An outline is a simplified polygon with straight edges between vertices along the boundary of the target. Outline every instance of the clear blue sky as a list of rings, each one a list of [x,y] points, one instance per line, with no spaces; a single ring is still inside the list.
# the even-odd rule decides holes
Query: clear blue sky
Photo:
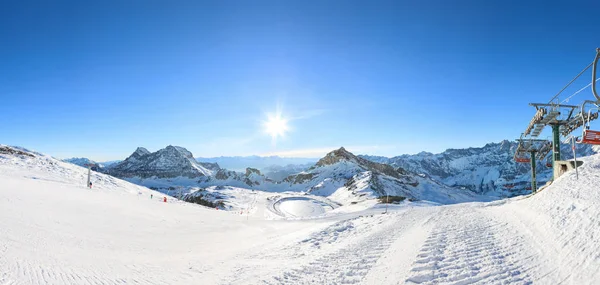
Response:
[[[422,151],[439,152],[449,148],[468,147],[518,137],[534,113],[528,102],[546,102],[591,60],[600,44],[599,1],[437,1],[64,1],[6,1],[0,3],[0,143],[30,148],[59,157],[83,156],[99,160],[123,159],[141,145],[153,151],[170,144],[185,146],[197,156],[277,154],[315,157],[329,149],[344,146],[355,152],[389,156]],[[264,130],[264,120],[278,108],[288,121],[289,131],[275,142]],[[574,91],[590,82],[587,73],[584,80],[575,83]],[[589,89],[573,99],[592,99]]]

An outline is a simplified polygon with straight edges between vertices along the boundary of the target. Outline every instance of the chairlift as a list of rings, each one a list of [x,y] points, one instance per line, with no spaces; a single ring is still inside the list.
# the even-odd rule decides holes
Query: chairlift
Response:
[[[581,106],[581,113],[583,123],[582,132],[582,137],[575,142],[582,144],[600,145],[600,131],[590,130],[590,122],[592,119],[592,110],[596,110],[594,116],[598,117],[598,106],[600,102],[600,97],[596,91],[596,74],[597,64],[600,57],[600,48],[596,48],[597,53],[593,63],[592,72],[592,78],[591,89],[596,101],[592,101],[588,100],[583,102]],[[585,112],[584,108],[586,103],[595,104],[596,108],[589,109],[587,119],[585,116]]]
[[[523,135],[522,133],[520,139],[519,137],[519,142],[516,150],[514,156],[514,160],[518,163],[528,163],[530,162],[530,158],[527,157],[524,151],[523,140]]]
[[[586,103],[591,103],[598,106],[595,101],[585,101],[582,105],[582,110],[581,112],[582,120],[584,123],[582,127],[582,136],[576,140],[576,143],[583,144],[600,145],[600,131],[590,130],[590,122],[592,118],[592,110],[596,110],[595,116],[597,116],[598,108],[592,108],[588,110],[587,117],[585,115],[584,107]]]
[[[517,152],[516,151],[514,158],[517,163],[530,163],[530,159],[523,155],[525,154],[520,154]]]

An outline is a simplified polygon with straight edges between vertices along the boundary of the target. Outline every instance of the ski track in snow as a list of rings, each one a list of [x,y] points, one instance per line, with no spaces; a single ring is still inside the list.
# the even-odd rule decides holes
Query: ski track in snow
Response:
[[[383,229],[369,236],[361,241],[328,254],[317,259],[304,266],[284,272],[281,276],[276,276],[269,280],[264,281],[265,284],[358,284],[375,264],[381,256],[397,238],[398,234],[407,226],[406,224],[387,226]]]
[[[406,284],[454,284],[458,285],[471,284],[530,284],[524,259],[517,254],[523,250],[522,245],[526,242],[523,236],[515,235],[510,237],[511,244],[507,245],[501,243],[497,234],[509,231],[509,226],[505,223],[500,222],[487,217],[483,211],[478,211],[477,215],[469,215],[469,219],[447,219],[452,223],[446,223],[434,229],[423,245],[411,271],[411,276],[406,280]],[[450,215],[455,217],[466,214],[462,211],[456,215]]]
[[[500,221],[496,217],[474,207],[440,207],[436,208],[413,209],[403,214],[391,213],[385,226],[373,231],[365,238],[319,257],[302,266],[285,270],[282,274],[263,280],[263,284],[362,284],[364,278],[371,269],[394,242],[412,238],[402,236],[412,227],[420,227],[431,228],[428,238],[423,241],[419,253],[414,258],[413,266],[403,282],[401,276],[393,276],[402,284],[454,284],[458,285],[473,284],[532,284],[528,273],[531,269],[526,263],[530,258],[531,252],[527,251],[528,242],[526,237],[511,229],[508,223]],[[416,221],[421,221],[425,226]],[[408,258],[404,256],[397,258]]]

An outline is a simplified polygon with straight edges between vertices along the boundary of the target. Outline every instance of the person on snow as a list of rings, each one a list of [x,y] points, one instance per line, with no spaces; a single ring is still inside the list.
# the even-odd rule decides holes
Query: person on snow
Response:
[[[89,185],[90,190],[92,187],[92,183],[90,180]]]

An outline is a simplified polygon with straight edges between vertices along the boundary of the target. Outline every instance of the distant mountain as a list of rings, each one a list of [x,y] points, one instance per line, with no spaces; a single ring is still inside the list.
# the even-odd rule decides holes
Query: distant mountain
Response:
[[[250,168],[246,168],[245,172],[237,172],[221,168],[218,163],[204,162],[198,162],[188,150],[182,147],[176,146],[169,146],[156,152],[152,153],[143,147],[139,147],[125,160],[107,169],[106,172],[111,175],[121,178],[140,185],[156,188],[166,188],[178,186],[232,186],[250,188],[272,182],[271,180],[263,176],[258,169]]]
[[[216,163],[223,168],[236,171],[244,171],[248,167],[255,168],[265,172],[269,171],[268,168],[275,166],[297,165],[314,164],[319,158],[291,158],[275,156],[237,156],[227,157],[223,156],[221,157],[212,157],[208,158],[200,157],[195,158],[197,161],[204,162]]]
[[[174,146],[169,145],[165,148],[152,153],[142,147],[137,148],[135,152],[126,159],[110,168],[107,172],[114,176],[122,178],[132,177],[147,178],[153,177],[162,178],[184,177],[193,178],[212,175],[214,171],[197,162],[189,151],[182,147]]]
[[[100,164],[96,162],[87,158],[70,158],[68,159],[63,159],[64,162],[66,162],[84,167],[88,167],[85,165],[89,164],[93,164],[98,165]]]
[[[462,201],[475,200],[475,195],[469,191],[463,191],[449,187],[423,176],[418,175],[401,168],[375,162],[355,156],[342,147],[329,153],[308,170],[285,178],[281,183],[282,188],[294,191],[304,191],[311,194],[325,196],[332,200],[343,203],[388,195],[401,196],[411,199],[433,201],[443,203],[451,203]]]
[[[284,166],[280,165],[273,165],[265,167],[261,169],[264,173],[265,177],[276,181],[280,181],[289,176],[296,173],[304,171],[314,165],[314,161],[313,163],[299,164],[289,164]]]
[[[96,171],[97,171],[101,169],[109,168],[116,164],[117,163],[122,162],[119,160],[103,162],[97,162],[93,160],[86,158],[70,158],[68,159],[63,159],[62,161],[84,167],[87,167],[88,164],[92,164],[95,165],[91,168]]]
[[[414,155],[402,155],[390,158],[375,156],[360,156],[366,159],[376,162],[389,164],[395,167],[400,167],[413,172],[425,175],[452,187],[463,187],[476,193],[509,196],[529,192],[526,188],[530,186],[530,165],[526,163],[516,163],[513,158],[518,143],[506,140],[499,143],[490,143],[482,147],[461,149],[450,149],[438,154],[424,152]],[[544,163],[538,163],[538,185],[542,185],[552,178],[552,169]],[[578,145],[576,149],[578,157],[591,155],[596,152],[588,145]],[[563,159],[572,159],[572,151],[569,145],[562,145],[561,150]]]
[[[106,168],[109,168],[123,161],[121,160],[113,160],[111,161],[110,161],[98,162]]]
[[[181,147],[169,146],[152,154],[144,148],[139,148],[127,159],[109,169],[108,173],[140,185],[158,189],[180,189],[188,187],[232,186],[276,192],[291,191],[325,196],[336,202],[344,204],[387,195],[401,196],[417,200],[428,200],[443,203],[472,200],[476,197],[471,192],[454,189],[425,177],[414,174],[401,168],[374,162],[356,156],[343,148],[331,152],[304,171],[300,171],[279,180],[275,180],[263,175],[259,169],[247,167],[244,172],[228,170],[215,163],[197,162],[189,151]]]

